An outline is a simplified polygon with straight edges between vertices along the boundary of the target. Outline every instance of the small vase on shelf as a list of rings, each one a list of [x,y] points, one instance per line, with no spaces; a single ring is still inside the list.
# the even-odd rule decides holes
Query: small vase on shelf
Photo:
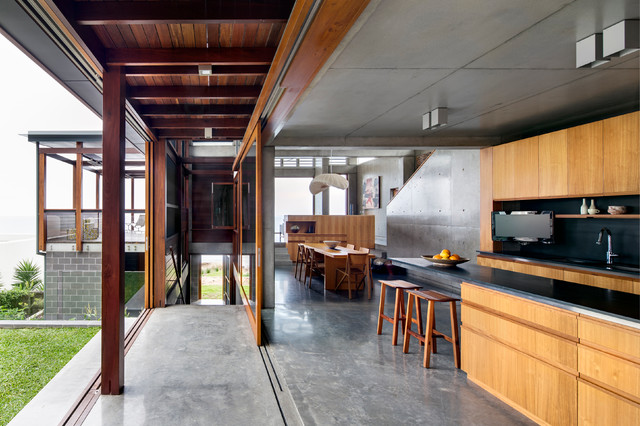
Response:
[[[591,201],[591,204],[588,210],[588,214],[593,215],[598,214],[600,211],[596,208],[595,203],[593,198]]]
[[[580,214],[584,215],[588,214],[588,208],[585,197],[584,199],[583,197],[583,202],[580,208]]]

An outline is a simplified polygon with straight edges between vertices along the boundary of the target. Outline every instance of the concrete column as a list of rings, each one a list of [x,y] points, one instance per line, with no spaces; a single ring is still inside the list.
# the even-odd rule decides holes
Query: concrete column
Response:
[[[262,229],[263,253],[262,257],[263,263],[263,308],[274,308],[275,304],[275,251],[274,247],[275,219],[275,188],[274,184],[275,174],[274,164],[275,154],[275,148],[271,146],[265,146],[261,148],[262,150],[262,214],[263,220]]]
[[[321,197],[321,215],[330,215],[330,203],[329,190],[326,190],[320,193]],[[329,159],[323,157],[322,162],[322,173],[329,173]]]

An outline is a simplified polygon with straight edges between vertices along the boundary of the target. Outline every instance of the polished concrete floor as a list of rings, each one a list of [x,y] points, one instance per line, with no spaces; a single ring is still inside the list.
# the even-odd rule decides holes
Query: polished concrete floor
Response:
[[[101,396],[83,425],[251,425],[280,425],[284,424],[260,351],[256,346],[243,306],[192,306],[179,305],[155,310],[125,358],[125,392],[118,396]]]
[[[277,362],[302,420],[307,425],[385,425],[408,424],[466,425],[501,425],[534,424],[525,417],[477,386],[468,381],[464,372],[454,367],[452,347],[448,342],[438,341],[438,354],[432,355],[430,370],[422,367],[422,351],[416,340],[412,340],[409,353],[403,355],[401,342],[398,346],[391,346],[391,323],[385,322],[382,335],[376,335],[377,316],[380,287],[376,280],[374,295],[370,301],[361,292],[358,298],[349,300],[345,292],[323,292],[321,279],[315,279],[309,291],[292,276],[292,268],[278,267],[276,271],[276,309],[263,311],[263,317],[270,350]],[[450,334],[450,323],[447,305],[439,303],[436,308],[436,323],[440,331]],[[390,291],[387,295],[387,308],[392,309],[394,297]],[[402,277],[375,276],[379,279],[397,279]]]

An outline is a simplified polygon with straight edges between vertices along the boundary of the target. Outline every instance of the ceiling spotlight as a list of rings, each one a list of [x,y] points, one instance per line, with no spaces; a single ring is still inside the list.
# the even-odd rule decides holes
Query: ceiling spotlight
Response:
[[[430,113],[430,128],[432,129],[443,126],[447,125],[448,115],[448,109],[443,107],[434,109]]]
[[[430,112],[426,112],[422,117],[422,129],[425,130],[429,129],[430,127]]]
[[[602,33],[597,33],[581,40],[576,43],[576,68],[592,68],[603,64],[609,61],[609,59],[603,57],[603,37]]]
[[[623,20],[603,30],[603,48],[602,53],[604,57],[618,57],[631,53],[640,49],[640,38],[639,26],[640,20]]]
[[[210,65],[198,65],[198,71],[199,75],[203,76],[207,76],[212,75],[212,66]]]

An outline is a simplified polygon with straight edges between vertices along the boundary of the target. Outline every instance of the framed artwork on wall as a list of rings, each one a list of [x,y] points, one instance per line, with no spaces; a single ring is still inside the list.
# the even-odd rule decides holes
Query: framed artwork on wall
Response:
[[[380,207],[380,189],[379,185],[380,181],[380,177],[373,177],[365,178],[363,182],[363,209],[372,209]]]

